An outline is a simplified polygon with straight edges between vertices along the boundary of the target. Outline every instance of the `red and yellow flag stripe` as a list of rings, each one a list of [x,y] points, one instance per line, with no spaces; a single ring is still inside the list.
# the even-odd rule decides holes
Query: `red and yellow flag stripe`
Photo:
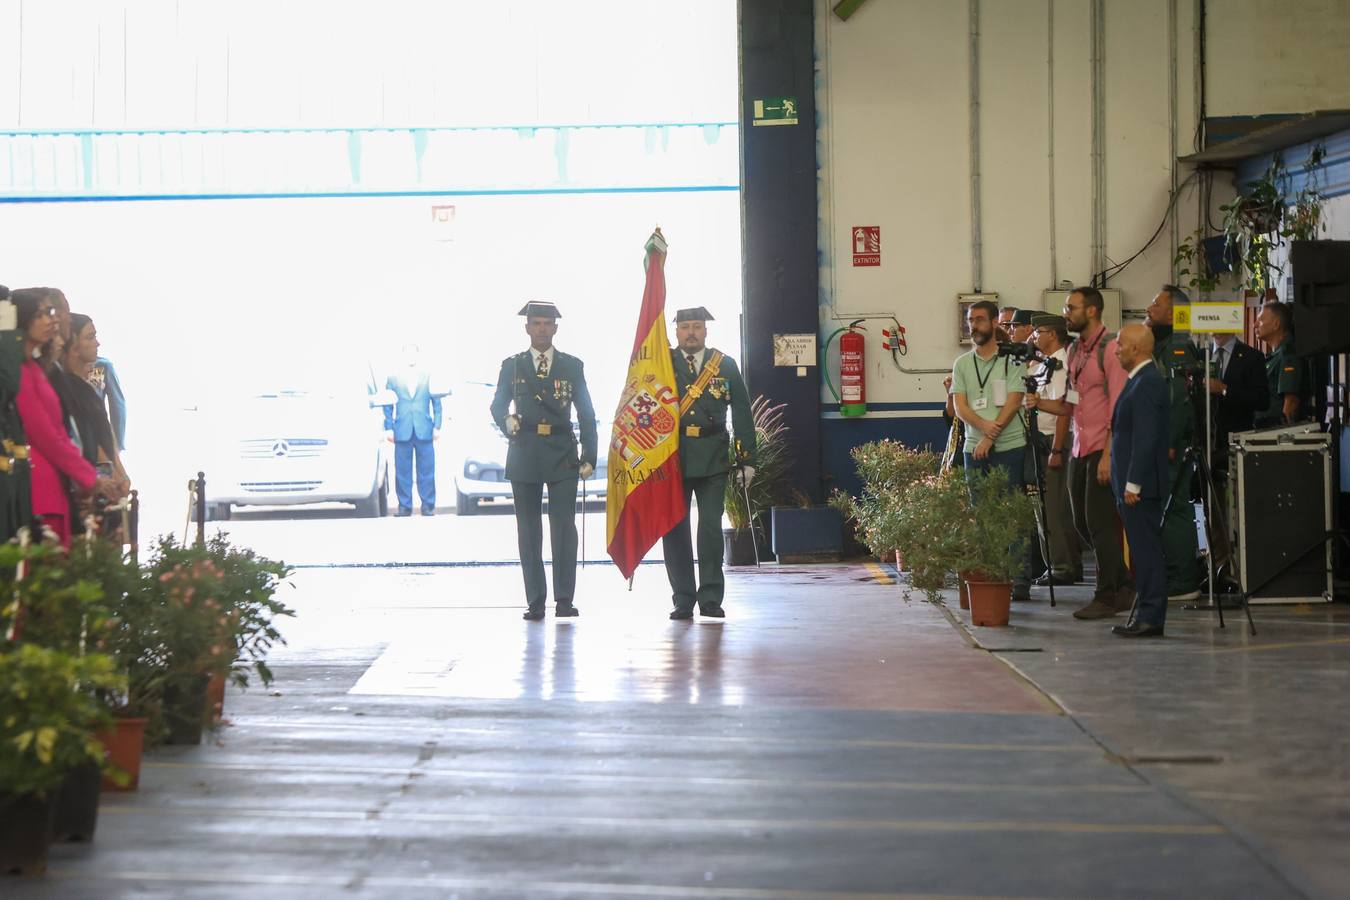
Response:
[[[625,577],[630,577],[648,550],[686,515],[678,452],[679,399],[664,317],[665,293],[664,267],[667,245],[658,228],[646,244],[646,281],[625,387],[615,415],[608,458],[607,551]]]

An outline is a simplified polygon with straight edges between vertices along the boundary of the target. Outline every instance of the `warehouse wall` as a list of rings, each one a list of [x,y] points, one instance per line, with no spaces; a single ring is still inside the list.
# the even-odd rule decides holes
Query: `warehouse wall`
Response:
[[[1040,306],[1042,291],[1060,282],[1087,283],[1094,273],[1093,214],[1098,204],[1104,212],[1105,265],[1122,262],[1143,248],[1165,217],[1175,155],[1192,152],[1196,133],[1194,4],[1161,0],[1103,4],[1104,196],[1094,202],[1092,146],[1092,3],[1043,0],[1003,0],[979,3],[979,137],[982,262],[978,285],[972,263],[970,21],[968,4],[897,0],[867,3],[846,23],[830,13],[830,2],[817,2],[818,122],[820,177],[820,306],[822,335],[862,314],[895,315],[909,332],[905,368],[938,372],[903,374],[879,346],[880,320],[871,324],[867,388],[870,411],[866,419],[843,421],[827,410],[822,436],[827,474],[846,486],[851,481],[847,447],[884,434],[914,441],[945,438],[938,412],[943,374],[963,348],[957,342],[957,294],[980,288],[1018,306]],[[1141,309],[1170,276],[1174,231],[1165,226],[1155,243],[1107,284],[1122,291],[1125,308]],[[880,267],[853,267],[851,226],[880,225],[882,260]],[[1178,233],[1190,232],[1196,215],[1191,183],[1178,206]],[[1175,94],[1170,84],[1175,49]]]
[[[1350,108],[1350,79],[1347,75],[1347,52],[1350,47],[1350,0],[1304,0],[1277,4],[1264,0],[1206,0],[1206,75],[1207,115],[1212,116],[1256,115]]]

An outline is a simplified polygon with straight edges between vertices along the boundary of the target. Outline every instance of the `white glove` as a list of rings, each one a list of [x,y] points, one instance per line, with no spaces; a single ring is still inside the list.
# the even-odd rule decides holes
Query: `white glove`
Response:
[[[748,489],[754,477],[756,470],[754,466],[746,465],[739,468],[740,476],[744,486]]]
[[[520,421],[519,417],[513,414],[509,414],[504,418],[505,426],[505,432],[508,437],[516,435],[520,430]]]
[[[584,481],[589,479],[594,472],[594,466],[587,462],[582,462],[579,468],[579,473],[580,479]]]

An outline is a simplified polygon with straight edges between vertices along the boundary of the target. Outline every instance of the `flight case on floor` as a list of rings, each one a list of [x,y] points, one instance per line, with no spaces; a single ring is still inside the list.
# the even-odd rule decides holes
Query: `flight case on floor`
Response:
[[[1249,599],[1254,603],[1330,602],[1333,596],[1331,544],[1323,539],[1332,526],[1331,438],[1313,424],[1229,435],[1229,480],[1233,506],[1232,525],[1239,564],[1238,573],[1244,590],[1264,583]]]

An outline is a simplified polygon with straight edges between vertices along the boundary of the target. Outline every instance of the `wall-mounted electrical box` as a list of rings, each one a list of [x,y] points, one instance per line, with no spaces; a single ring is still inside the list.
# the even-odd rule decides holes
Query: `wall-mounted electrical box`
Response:
[[[1107,329],[1114,332],[1120,330],[1122,323],[1122,301],[1121,292],[1116,289],[1102,289],[1101,293],[1103,297],[1104,305],[1102,321]],[[1044,290],[1043,295],[1042,308],[1048,312],[1062,314],[1070,291],[1064,290]]]

